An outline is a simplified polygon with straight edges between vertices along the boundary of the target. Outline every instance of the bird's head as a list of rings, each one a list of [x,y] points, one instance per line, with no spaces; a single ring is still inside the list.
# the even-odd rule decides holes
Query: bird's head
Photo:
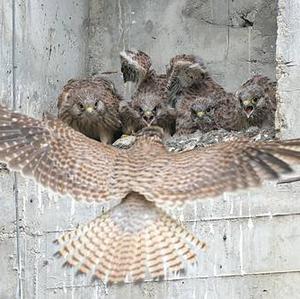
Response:
[[[70,113],[76,118],[80,118],[91,119],[96,118],[103,114],[105,111],[105,105],[103,101],[102,101],[97,93],[90,90],[86,90],[82,89],[83,90],[79,90],[69,91],[67,97],[69,97],[69,100],[72,100],[72,104],[70,108]]]
[[[258,113],[265,108],[267,104],[266,101],[264,94],[264,90],[259,86],[255,84],[247,86],[245,86],[238,90],[236,94],[237,98],[238,98],[244,114],[245,114],[248,119],[251,118],[255,118],[257,114]]]
[[[200,127],[203,126],[207,126],[211,125],[213,126],[215,122],[215,110],[216,102],[214,99],[208,98],[197,98],[197,100],[192,104],[190,108],[191,116],[192,121]]]
[[[144,94],[142,97],[142,101],[141,101],[135,106],[135,110],[136,110],[139,116],[142,121],[146,126],[157,125],[158,123],[159,118],[163,115],[163,105],[161,100],[158,95],[150,94]]]

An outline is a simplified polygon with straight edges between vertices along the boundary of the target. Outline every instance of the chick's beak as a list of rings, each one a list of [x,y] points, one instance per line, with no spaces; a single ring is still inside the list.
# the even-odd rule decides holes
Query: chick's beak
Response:
[[[245,100],[244,99],[243,104],[246,108],[247,106],[251,105],[251,101],[249,100]]]
[[[152,111],[147,110],[145,112],[144,111],[143,120],[147,126],[151,126],[151,125],[153,122],[155,118],[154,119],[154,115]]]
[[[151,118],[153,115],[152,111],[148,110],[144,112],[145,117],[147,118]]]
[[[92,113],[94,110],[95,109],[91,106],[87,106],[86,109],[86,110],[88,113]]]
[[[247,118],[251,118],[250,117],[254,111],[254,106],[251,100],[245,100],[241,103],[243,104],[243,110],[247,117]]]
[[[205,113],[202,111],[198,111],[197,114],[198,117],[201,118],[203,117]]]

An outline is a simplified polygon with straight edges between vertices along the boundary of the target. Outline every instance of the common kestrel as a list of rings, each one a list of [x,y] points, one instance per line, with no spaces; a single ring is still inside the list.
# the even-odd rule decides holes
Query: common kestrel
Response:
[[[167,72],[168,81],[167,83],[168,95],[169,101],[173,107],[176,107],[178,102],[182,97],[189,96],[193,96],[204,97],[211,96],[215,97],[222,96],[226,93],[223,87],[214,80],[209,73],[203,61],[200,57],[193,55],[182,54],[174,56],[170,61]]]
[[[95,140],[101,140],[101,142],[111,144],[121,135],[121,123],[119,113],[118,111],[121,98],[118,94],[112,82],[103,78],[98,77],[94,78],[74,80],[74,79],[68,81],[58,99],[58,117],[63,121],[76,130]]]
[[[164,276],[168,270],[177,271],[184,268],[184,261],[195,262],[197,249],[202,248],[206,245],[187,230],[178,222],[166,214],[158,205],[181,205],[189,201],[217,196],[229,191],[261,185],[264,179],[277,179],[280,174],[291,171],[290,163],[300,162],[300,139],[268,142],[254,142],[246,139],[242,139],[184,152],[169,152],[162,142],[162,129],[147,127],[137,138],[135,144],[127,150],[116,148],[93,140],[74,130],[59,120],[48,118],[41,121],[9,110],[0,105],[0,161],[6,162],[12,170],[20,171],[23,175],[34,177],[37,182],[60,194],[67,194],[78,200],[105,202],[112,200],[120,202],[114,208],[85,225],[64,234],[58,239],[59,253],[66,258],[67,262],[85,273],[90,273],[107,282],[133,281]]]
[[[228,131],[237,131],[246,128],[246,118],[243,114],[239,103],[236,99],[233,94],[227,93],[223,93],[223,95],[219,97],[212,96],[200,97],[195,94],[182,94],[179,98],[176,108],[177,113],[176,126],[176,134],[180,135],[193,133],[198,130],[205,133],[217,129],[224,129]]]
[[[248,120],[248,126],[267,127],[273,127],[275,120],[275,114],[277,105],[276,98],[276,82],[273,82],[267,77],[259,75],[256,75],[243,84],[236,92],[236,96],[240,102],[243,112],[246,116]]]
[[[152,66],[150,57],[145,53],[141,51],[124,51],[120,53],[121,59],[121,69],[123,73],[124,82],[132,81],[137,83],[137,89],[133,95],[131,101],[122,101],[119,109],[123,125],[123,132],[127,134],[131,134],[138,131],[144,127],[151,125],[156,125],[161,127],[167,135],[171,135],[174,133],[175,125],[175,113],[173,109],[168,106],[168,100],[166,90],[167,79],[165,74],[158,75],[155,71]]]

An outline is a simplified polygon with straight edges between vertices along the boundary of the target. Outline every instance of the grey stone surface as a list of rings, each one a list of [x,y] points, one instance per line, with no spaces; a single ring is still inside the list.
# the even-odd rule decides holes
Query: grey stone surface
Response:
[[[13,192],[14,176],[1,171],[0,178],[0,264],[2,271],[0,279],[0,298],[18,298],[18,273],[20,278],[24,298],[210,298],[296,298],[300,292],[299,228],[300,224],[300,183],[278,186],[273,182],[265,184],[263,188],[224,195],[218,199],[201,201],[170,213],[183,221],[200,238],[208,243],[207,251],[199,255],[199,264],[183,274],[170,276],[166,281],[110,286],[105,286],[99,282],[91,282],[89,277],[76,275],[76,270],[62,267],[63,260],[52,256],[58,248],[52,242],[63,231],[71,229],[92,219],[108,207],[77,202],[69,198],[61,198],[39,187],[31,180],[18,177],[19,205],[20,215],[19,250],[16,246],[15,206]],[[56,98],[62,86],[67,79],[105,71],[118,71],[119,65],[118,51],[126,47],[142,48],[152,56],[156,68],[162,71],[169,58],[177,53],[186,52],[201,54],[207,62],[214,77],[228,89],[233,89],[255,72],[261,72],[275,78],[276,1],[222,1],[170,0],[166,1],[92,0],[88,1],[60,0],[33,1],[17,0],[17,42],[16,55],[17,109],[39,118],[45,110],[56,112]],[[297,111],[300,111],[299,92],[299,58],[298,51],[300,44],[300,8],[297,0],[279,0],[277,55],[277,76],[279,84],[280,105],[278,123],[282,137],[299,137],[300,123]],[[0,102],[12,106],[11,15],[11,1],[0,0]],[[118,73],[109,76],[119,83],[118,87],[122,90],[121,77]],[[22,262],[18,271],[18,256]]]
[[[105,71],[118,71],[120,67],[118,53],[125,48],[134,48],[144,50],[152,57],[155,68],[161,72],[165,72],[165,66],[171,57],[179,53],[191,53],[201,55],[206,62],[214,78],[229,90],[234,90],[244,81],[256,73],[261,73],[269,76],[274,79],[275,75],[276,8],[276,1],[270,0],[247,1],[243,0],[234,1],[228,0],[221,1],[213,0],[164,0],[143,1],[137,0],[114,0],[110,1],[100,0],[91,0],[91,19],[89,51],[89,69],[91,73],[97,73]],[[120,75],[115,77],[119,80]]]
[[[282,129],[281,132],[283,137],[292,137],[299,134],[300,130],[300,119],[299,115],[300,107],[300,89],[299,85],[300,79],[300,59],[298,51],[300,44],[300,35],[299,31],[300,21],[300,17],[299,13],[300,5],[299,1],[294,0],[286,1],[279,0],[278,3],[279,10],[278,19],[278,23],[280,27],[278,31],[277,46],[277,77],[279,84],[279,88],[278,92],[280,100],[279,106],[278,121],[279,125]]]
[[[16,0],[16,43],[15,47],[16,83],[16,108],[23,112],[40,118],[44,111],[56,112],[56,99],[61,88],[67,79],[73,77],[84,76],[86,72],[86,55],[87,47],[89,7],[87,1],[63,1],[56,0],[38,1]],[[24,298],[44,298],[43,282],[39,280],[39,270],[34,262],[40,252],[40,244],[29,242],[33,236],[43,234],[40,224],[39,219],[43,219],[49,223],[53,223],[53,216],[55,212],[46,220],[44,214],[44,202],[42,202],[42,191],[35,186],[31,180],[18,179],[17,189],[19,193],[18,203],[20,214],[20,234],[16,237],[15,208],[13,189],[14,179],[12,174],[1,171],[0,178],[0,245],[1,267],[4,273],[0,282],[0,298],[18,298],[19,294],[18,286],[20,284]],[[12,1],[0,0],[0,102],[12,107],[13,103],[12,94]],[[17,237],[19,241],[19,248],[17,248]],[[20,266],[18,266],[18,256],[20,261]]]

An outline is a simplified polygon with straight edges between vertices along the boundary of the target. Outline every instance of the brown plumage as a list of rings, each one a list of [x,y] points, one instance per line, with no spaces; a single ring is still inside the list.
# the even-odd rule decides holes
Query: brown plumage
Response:
[[[168,107],[168,100],[166,92],[167,79],[165,74],[158,75],[152,67],[150,58],[146,53],[139,51],[135,52],[129,51],[123,51],[121,54],[122,69],[124,80],[124,82],[132,80],[137,83],[137,89],[132,97],[131,101],[123,101],[120,105],[120,109],[119,109],[123,126],[123,132],[127,134],[131,134],[147,126],[154,125],[160,126],[168,136],[174,134],[175,124],[175,111],[170,107]]]
[[[87,273],[94,271],[95,276],[104,281],[117,282],[141,280],[164,276],[170,271],[178,271],[183,269],[182,259],[192,263],[197,261],[195,248],[202,249],[206,246],[185,229],[181,224],[170,217],[153,203],[146,200],[144,196],[132,192],[123,199],[122,204],[118,205],[105,214],[71,232],[66,233],[59,238],[58,242],[61,247],[59,253],[67,259],[70,265],[79,267],[80,271]]]
[[[193,133],[198,130],[205,133],[217,129],[225,129],[229,131],[237,131],[246,127],[246,117],[241,112],[241,108],[239,103],[233,95],[229,93],[224,93],[222,97],[216,97],[212,96],[200,97],[196,95],[181,95],[179,98],[176,109],[177,110],[176,129],[176,134],[181,135]]]
[[[133,82],[137,83],[137,85],[143,81],[151,70],[152,68],[152,63],[150,58],[145,52],[138,50],[125,50],[121,52],[120,53],[121,67],[121,71],[123,75],[123,79],[125,83],[130,81]]]
[[[106,79],[97,77],[97,78],[75,80],[73,79],[68,81],[58,99],[58,117],[63,121],[76,130],[95,140],[101,140],[101,142],[111,144],[121,135],[121,123],[118,110],[121,97],[118,95],[112,82]]]
[[[214,98],[208,97],[196,97],[193,99],[185,99],[181,101],[177,108],[176,129],[176,135],[182,135],[191,134],[197,131],[208,132],[219,128],[216,122],[215,116],[216,102]]]
[[[216,98],[224,95],[225,93],[223,87],[216,82],[214,80],[209,73],[202,59],[199,56],[182,54],[174,57],[170,60],[170,62],[167,73],[168,79],[167,87],[168,89],[168,95],[169,101],[173,107],[176,107],[178,102],[183,98],[190,97],[204,97],[211,96]]]
[[[257,75],[243,84],[236,92],[236,96],[240,102],[244,114],[248,120],[248,126],[267,127],[274,127],[275,119],[275,114],[277,105],[276,96],[276,83],[271,81],[268,77]]]
[[[77,267],[79,271],[92,273],[104,281],[110,282],[135,281],[141,279],[165,276],[167,271],[177,271],[184,268],[184,261],[194,262],[198,259],[195,252],[205,244],[200,241],[177,222],[162,211],[157,205],[180,205],[192,200],[197,200],[220,195],[227,191],[232,191],[243,188],[258,186],[266,179],[277,179],[281,173],[291,172],[290,163],[300,162],[300,139],[268,142],[255,142],[245,139],[238,140],[186,152],[169,152],[162,143],[162,130],[157,128],[146,128],[138,135],[135,144],[127,150],[118,149],[90,139],[58,120],[49,118],[41,121],[11,111],[0,105],[0,161],[7,163],[12,170],[20,171],[24,175],[34,177],[36,181],[60,194],[68,194],[78,200],[102,202],[112,200],[121,201],[115,207],[86,225],[80,227],[72,232],[67,232],[57,240],[60,246],[59,253],[66,258],[68,263]]]

